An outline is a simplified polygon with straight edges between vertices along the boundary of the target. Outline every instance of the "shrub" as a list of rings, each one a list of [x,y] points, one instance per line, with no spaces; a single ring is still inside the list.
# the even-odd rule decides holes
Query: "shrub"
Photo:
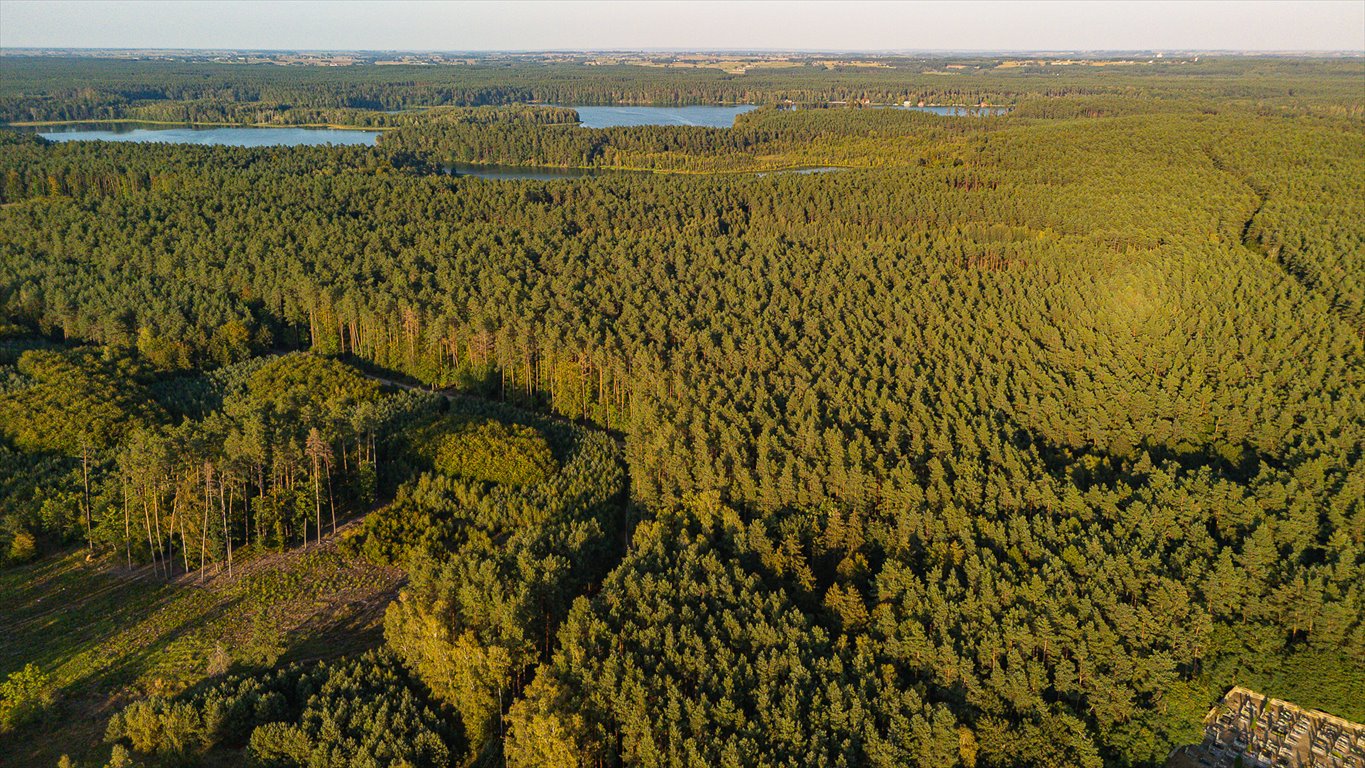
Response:
[[[314,749],[314,745],[308,735],[295,725],[279,722],[262,724],[252,733],[248,749],[252,762],[258,765],[284,768],[288,766],[306,765]]]
[[[121,744],[115,744],[112,748],[109,761],[106,763],[105,768],[133,768],[137,765],[133,760],[129,752],[125,746]]]
[[[14,536],[10,543],[7,559],[10,563],[22,563],[27,562],[35,558],[37,554],[36,541],[33,535],[25,531],[19,531]]]
[[[35,665],[31,663],[11,675],[0,686],[0,734],[7,733],[42,718],[55,701],[55,694],[49,677]]]
[[[106,739],[110,741],[128,740],[135,751],[146,754],[155,754],[167,757],[186,757],[208,745],[209,737],[201,712],[191,704],[154,697],[146,700],[135,702],[113,717],[106,732]]]
[[[137,753],[159,756],[161,763],[198,763],[215,748],[236,749],[245,746],[252,763],[261,766],[368,768],[377,765],[405,765],[421,768],[449,765],[463,743],[442,709],[432,704],[391,653],[373,652],[357,657],[325,663],[295,664],[247,675],[229,675],[203,691],[173,699],[154,697],[133,703],[111,719],[106,737],[112,741],[127,741]]]
[[[530,427],[487,420],[481,422],[464,424],[438,438],[435,456],[435,468],[444,474],[497,483],[515,485],[528,485],[542,481],[558,469],[549,444],[538,431]]]

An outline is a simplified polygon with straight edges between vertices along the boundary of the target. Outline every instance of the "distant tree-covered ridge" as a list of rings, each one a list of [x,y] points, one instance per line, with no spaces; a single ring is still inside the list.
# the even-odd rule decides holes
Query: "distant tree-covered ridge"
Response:
[[[433,109],[397,116],[375,147],[244,148],[64,143],[4,133],[0,152],[0,555],[27,562],[71,545],[181,583],[242,567],[238,555],[330,545],[408,574],[383,620],[384,655],[343,662],[339,680],[359,679],[347,713],[411,690],[413,723],[463,765],[1153,766],[1197,734],[1202,714],[1234,682],[1359,721],[1365,677],[1365,140],[1356,61],[1215,60],[1186,68],[924,75],[922,61],[862,73],[810,68],[749,78],[611,67],[595,82],[570,65],[338,73],[208,66],[199,81],[151,64],[0,61],[25,87],[0,87],[0,106],[40,114],[216,103],[240,120],[262,100],[319,110]],[[343,765],[318,749],[382,749],[366,724],[319,716],[306,703],[195,747],[203,754],[271,755],[287,764]],[[660,127],[587,129],[529,99],[558,103],[748,101],[766,103],[727,129]],[[208,699],[193,691],[134,704],[110,735],[139,759],[158,755],[126,723],[207,722]],[[562,181],[495,181],[447,175],[451,161],[652,170]],[[946,99],[1011,103],[1006,116],[957,118],[827,103],[913,99],[925,79]],[[295,670],[235,670],[265,681]]]
[[[979,57],[966,62],[924,57],[883,58],[881,67],[837,66],[822,57],[810,57],[786,68],[755,68],[739,76],[716,69],[680,69],[632,65],[498,61],[439,66],[281,67],[275,65],[56,57],[6,56],[0,65],[0,119],[4,121],[134,118],[176,121],[386,123],[385,113],[439,106],[480,106],[533,102],[562,105],[759,103],[840,104],[1013,104],[1026,99],[1095,99],[1083,107],[1087,112],[1100,103],[1126,110],[1136,101],[1190,98],[1301,109],[1343,105],[1359,116],[1359,94],[1351,79],[1361,73],[1358,60],[1209,57],[1156,60],[1136,67],[1073,67],[1018,66],[1007,57]],[[1062,101],[1057,113],[1073,111],[1077,103]],[[966,66],[944,73],[949,62]]]

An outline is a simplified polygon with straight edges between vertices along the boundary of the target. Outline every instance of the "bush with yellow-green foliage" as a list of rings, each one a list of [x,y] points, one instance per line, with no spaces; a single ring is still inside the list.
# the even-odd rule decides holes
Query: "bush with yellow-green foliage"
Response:
[[[153,697],[134,702],[111,718],[105,739],[140,754],[171,762],[197,764],[211,754],[234,754],[257,765],[359,768],[377,765],[403,765],[420,768],[450,765],[452,756],[463,747],[460,732],[451,724],[448,711],[435,704],[391,653],[373,652],[327,663],[297,663],[271,670],[227,677],[206,690],[172,699]]]
[[[32,534],[21,529],[12,536],[5,559],[8,563],[23,563],[31,560],[37,555],[36,540]]]
[[[268,429],[294,437],[302,443],[310,428],[316,427],[329,439],[355,439],[353,420],[358,407],[379,400],[379,386],[346,364],[331,358],[305,353],[278,356],[251,372],[242,390],[225,397],[225,412],[235,417],[258,417],[264,419]]]
[[[489,420],[463,422],[445,431],[434,442],[434,466],[440,473],[501,484],[528,485],[542,481],[559,468],[546,438],[532,427]]]
[[[34,664],[30,663],[8,677],[0,686],[0,734],[8,733],[42,718],[55,702],[55,694],[49,677]]]
[[[165,416],[139,381],[136,363],[111,352],[84,348],[67,351],[33,350],[24,353],[18,363],[18,371],[29,385],[0,396],[0,433],[21,450],[58,452],[71,456],[80,456],[84,447],[95,450],[114,446],[133,429],[161,421]]]

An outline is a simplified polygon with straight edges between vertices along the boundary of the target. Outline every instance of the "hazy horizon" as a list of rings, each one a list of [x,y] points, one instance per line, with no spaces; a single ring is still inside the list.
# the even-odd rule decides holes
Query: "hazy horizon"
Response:
[[[867,49],[750,47],[746,48],[696,47],[667,47],[491,48],[424,48],[294,47],[258,48],[223,46],[185,47],[161,46],[19,46],[0,45],[0,55],[18,52],[45,51],[103,52],[108,51],[183,53],[215,53],[219,52],[272,54],[287,53],[421,54],[520,55],[551,54],[697,54],[721,55],[768,54],[881,56],[966,55],[1123,54],[1154,53],[1231,54],[1254,57],[1299,54],[1326,57],[1365,57],[1365,51],[1352,49],[1305,49],[1193,48],[935,48]]]
[[[141,0],[114,2],[5,0],[0,3],[0,47],[8,49],[150,49],[173,50],[523,52],[592,51],[650,52],[981,53],[1196,51],[1365,53],[1365,2],[1329,0],[1294,2],[1230,2],[1226,0],[1087,3],[1048,1],[1032,3],[978,2],[850,3],[678,2],[639,3],[595,2],[471,2],[467,3],[385,2],[148,2]]]

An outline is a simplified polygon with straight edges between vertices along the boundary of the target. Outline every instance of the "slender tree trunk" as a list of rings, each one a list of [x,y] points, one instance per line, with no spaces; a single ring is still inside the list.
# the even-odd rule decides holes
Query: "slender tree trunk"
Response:
[[[89,550],[93,552],[92,518],[90,504],[89,475],[89,449],[88,440],[82,437],[82,446],[83,498],[83,511],[87,537],[87,545]]]
[[[225,482],[220,484],[220,508],[222,512],[222,523],[227,553],[227,559],[229,578],[232,574],[232,550],[231,533],[229,525],[231,500],[231,494],[227,492],[227,498],[225,503],[224,497],[227,490],[227,483]]]
[[[160,493],[159,489],[154,489],[152,507],[156,530],[157,552],[157,558],[161,559],[164,554],[164,547],[161,529],[159,509]],[[166,575],[168,580],[170,576],[170,569],[166,568]]]
[[[127,561],[127,565],[131,570],[132,564],[131,560],[130,525],[127,486],[127,481],[125,480],[121,483],[121,487],[123,506],[123,514],[125,525],[125,545]]]
[[[603,410],[604,422],[607,429],[610,429],[610,418],[609,407],[606,400],[606,381],[605,374],[606,368],[605,365],[598,367],[598,404]]]
[[[315,533],[317,542],[320,546],[321,534],[321,528],[320,487],[318,461],[315,457],[313,472],[313,481],[315,493],[316,528]]]
[[[152,553],[154,569],[159,575],[160,571],[154,547],[151,517],[148,501],[144,491],[143,500],[145,526],[149,547],[149,551]]]
[[[184,567],[184,572],[188,574],[190,570],[188,541],[184,525],[184,514],[180,491],[178,488],[173,499],[173,514],[179,527],[181,539],[182,551],[182,560]]]
[[[241,479],[241,487],[243,499],[243,526],[244,546],[250,547],[250,496],[249,492],[250,482],[249,476],[244,473]]]
[[[327,482],[329,493],[329,502],[331,517],[331,522],[332,534],[335,535],[337,526],[336,521],[335,504],[329,467],[329,472],[327,476]]]
[[[210,504],[209,471],[209,465],[206,464],[204,468],[204,507],[201,527],[200,580],[202,584],[205,578],[206,552],[206,544]]]

